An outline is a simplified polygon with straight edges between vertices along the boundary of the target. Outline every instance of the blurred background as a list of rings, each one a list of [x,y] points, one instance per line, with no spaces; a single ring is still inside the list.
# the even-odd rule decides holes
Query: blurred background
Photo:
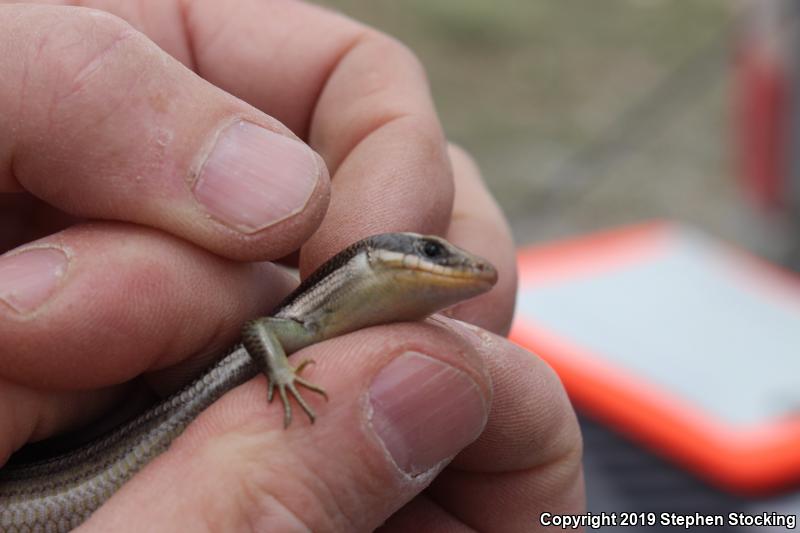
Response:
[[[411,47],[427,68],[435,100],[449,138],[467,148],[479,161],[487,181],[509,218],[518,243],[522,245],[651,218],[664,217],[686,221],[784,264],[795,249],[787,215],[743,189],[745,160],[738,156],[744,92],[753,88],[736,85],[745,49],[777,47],[775,26],[782,24],[778,7],[752,9],[744,2],[725,0],[605,0],[601,6],[581,0],[536,1],[426,0],[327,0],[323,3],[393,35]]]
[[[780,0],[733,1],[727,0],[606,0],[601,3],[578,0],[405,0],[324,0],[320,2],[388,33],[410,46],[428,69],[433,95],[449,138],[472,152],[509,219],[519,247],[570,237],[605,228],[663,218],[690,224],[715,237],[733,243],[777,265],[800,270],[800,159],[793,161],[791,146],[800,142],[800,115],[792,106],[800,91],[792,88],[800,11],[795,2]],[[800,512],[800,496],[791,488],[763,498],[744,498],[710,486],[581,413],[586,446],[586,469],[590,511],[675,510],[689,512]]]

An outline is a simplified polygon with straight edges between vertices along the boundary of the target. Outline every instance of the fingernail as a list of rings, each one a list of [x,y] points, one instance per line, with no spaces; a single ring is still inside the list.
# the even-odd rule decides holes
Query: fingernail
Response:
[[[52,295],[66,271],[68,259],[64,252],[55,248],[33,248],[24,251],[0,257],[0,300],[21,314],[30,313],[40,306]]]
[[[370,421],[373,429],[399,468],[407,474],[416,475],[426,472],[453,456],[478,437],[486,422],[487,409],[478,385],[464,372],[418,352],[407,352],[394,360],[378,373],[369,389],[372,412]]]
[[[319,173],[317,162],[310,148],[298,141],[270,131],[249,122],[239,121],[230,126],[220,134],[203,167],[194,189],[194,195],[213,217],[225,224],[241,232],[250,233],[263,229],[302,210],[316,185]]]

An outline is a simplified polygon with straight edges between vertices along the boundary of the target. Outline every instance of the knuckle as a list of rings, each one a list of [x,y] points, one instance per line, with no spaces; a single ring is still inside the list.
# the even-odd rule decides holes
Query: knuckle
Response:
[[[423,64],[407,46],[393,37],[373,29],[368,28],[361,33],[356,45],[348,51],[347,57],[362,67],[355,68],[355,73],[359,78],[359,85],[356,89],[361,99],[371,99],[381,102],[387,93],[396,94],[398,82],[414,90],[427,86],[428,82]],[[396,102],[392,100],[394,112],[399,114],[407,110],[408,103],[405,97]],[[369,66],[368,72],[364,67]]]
[[[412,49],[401,41],[385,33],[376,30],[372,30],[368,32],[369,39],[376,50],[377,56],[387,58],[386,64],[404,65],[408,68],[413,69],[419,75],[425,76],[425,69],[422,62]]]

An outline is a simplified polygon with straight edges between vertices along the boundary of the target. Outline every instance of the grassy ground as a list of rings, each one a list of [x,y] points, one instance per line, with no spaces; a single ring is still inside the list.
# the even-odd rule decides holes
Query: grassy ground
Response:
[[[520,243],[534,242],[655,217],[666,217],[692,223],[729,239],[771,253],[737,191],[732,145],[730,87],[733,35],[731,2],[724,0],[606,0],[597,3],[584,0],[408,0],[400,3],[383,0],[327,0],[323,3],[398,37],[416,52],[428,69],[433,93],[448,135],[475,154],[491,187],[505,209]]]

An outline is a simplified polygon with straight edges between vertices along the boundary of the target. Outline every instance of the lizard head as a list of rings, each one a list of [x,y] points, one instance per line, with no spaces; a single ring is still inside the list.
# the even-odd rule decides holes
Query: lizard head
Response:
[[[374,236],[368,239],[368,259],[373,269],[392,273],[399,283],[406,286],[406,290],[413,291],[418,287],[431,293],[452,292],[461,299],[482,293],[490,289],[497,282],[497,271],[487,260],[472,254],[439,237],[412,233],[389,233]]]

